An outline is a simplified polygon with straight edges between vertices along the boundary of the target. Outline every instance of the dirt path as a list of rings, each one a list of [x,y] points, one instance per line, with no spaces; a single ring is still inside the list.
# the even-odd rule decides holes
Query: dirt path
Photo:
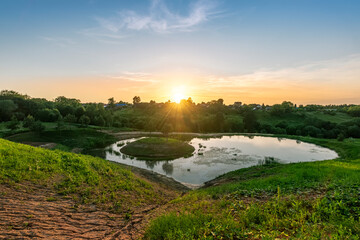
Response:
[[[43,187],[26,184],[15,188],[3,185],[0,185],[0,239],[130,239],[121,237],[122,233],[128,222],[120,215],[97,210],[95,206],[77,206],[73,200],[61,198],[50,190]]]
[[[144,232],[146,225],[154,214],[166,204],[159,204],[149,205],[144,208],[138,208],[129,217],[125,217],[124,214],[117,214],[101,210],[94,205],[78,205],[69,197],[65,198],[56,194],[52,189],[42,186],[29,183],[23,183],[10,186],[0,183],[0,239],[139,239]],[[179,196],[189,189],[173,180],[158,174],[149,173],[135,169],[130,170],[139,177],[151,182],[155,188],[159,188],[163,191],[165,200],[169,201]]]

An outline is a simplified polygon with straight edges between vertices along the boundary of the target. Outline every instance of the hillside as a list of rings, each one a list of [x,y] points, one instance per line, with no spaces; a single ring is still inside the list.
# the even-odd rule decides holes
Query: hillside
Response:
[[[360,139],[348,139],[343,142],[332,140],[317,139],[306,137],[299,140],[315,143],[336,150],[340,155],[339,159],[325,161],[288,164],[269,163],[264,165],[239,170],[228,173],[207,183],[206,187],[192,192],[168,204],[166,213],[161,214],[150,223],[145,235],[145,239],[307,239],[359,239],[360,225]]]
[[[100,158],[64,152],[57,150],[53,151],[15,143],[0,139],[0,215],[2,220],[0,224],[0,238],[18,237],[29,238],[35,237],[54,238],[60,237],[101,239],[107,237],[115,237],[140,234],[137,230],[133,228],[133,223],[141,221],[145,212],[156,208],[177,196],[180,193],[163,184],[156,183],[156,179],[151,182],[135,175],[128,169]]]

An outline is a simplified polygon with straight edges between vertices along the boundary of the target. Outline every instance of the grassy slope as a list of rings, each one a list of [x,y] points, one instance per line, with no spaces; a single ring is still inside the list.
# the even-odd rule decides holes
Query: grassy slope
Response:
[[[4,184],[17,185],[17,183],[27,183],[43,185],[52,189],[62,195],[71,197],[79,203],[90,203],[95,204],[102,208],[118,212],[129,211],[137,207],[162,202],[162,198],[161,193],[153,188],[153,186],[135,176],[129,171],[120,166],[100,158],[64,152],[57,150],[53,151],[29,146],[11,142],[6,140],[0,139],[0,184]]]
[[[120,150],[122,151],[120,152],[146,160],[155,160],[164,159],[168,160],[191,155],[195,149],[187,143],[176,139],[171,138],[151,137],[147,137],[149,138],[144,138],[128,144]]]
[[[283,116],[273,116],[269,113],[268,112],[264,112],[258,111],[260,112],[257,112],[258,121],[263,124],[269,124],[273,126],[283,121],[285,121],[290,125],[295,125],[295,126],[303,123],[305,118],[301,116],[295,114],[291,114]],[[353,119],[355,119],[349,115],[345,113],[335,113],[335,115],[330,115],[319,111],[315,112],[304,112],[304,113],[308,118],[312,118],[311,117],[320,119],[324,121],[329,121],[333,123],[341,123],[349,121]]]
[[[64,130],[60,131],[52,130],[48,130],[41,133],[41,134],[33,132],[26,132],[17,134],[7,137],[8,140],[16,142],[51,142],[59,144],[58,148],[62,150],[70,150],[74,148],[78,148],[89,149],[95,148],[104,147],[116,141],[114,137],[97,131],[91,128],[75,128],[71,130]]]
[[[360,229],[360,202],[359,198],[360,186],[360,139],[353,140],[349,139],[343,142],[309,138],[301,138],[301,140],[316,143],[333,149],[339,152],[341,158],[334,160],[317,162],[289,164],[285,165],[273,164],[242,169],[226,174],[218,179],[220,185],[194,191],[174,201],[172,207],[175,211],[161,216],[153,221],[147,231],[146,238],[151,239],[237,239],[241,238],[252,239],[273,239],[277,238],[306,239],[332,238],[337,239],[359,239]]]

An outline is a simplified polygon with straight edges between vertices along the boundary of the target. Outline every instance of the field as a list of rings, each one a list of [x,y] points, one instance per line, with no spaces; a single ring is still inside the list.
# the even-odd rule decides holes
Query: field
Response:
[[[360,202],[359,198],[360,182],[360,140],[349,139],[341,143],[335,140],[325,140],[309,138],[301,138],[301,140],[316,143],[337,150],[340,154],[340,159],[319,162],[290,164],[284,165],[272,163],[231,172],[220,177],[208,183],[206,187],[192,192],[173,201],[168,208],[174,210],[153,220],[146,232],[146,239],[271,239],[280,238],[303,239],[358,239],[360,232]]]

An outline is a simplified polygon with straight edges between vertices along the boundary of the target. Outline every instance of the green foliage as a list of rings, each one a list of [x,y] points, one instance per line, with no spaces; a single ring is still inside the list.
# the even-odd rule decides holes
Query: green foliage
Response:
[[[45,126],[39,121],[34,122],[31,126],[30,124],[29,128],[30,130],[36,132],[36,133],[40,133],[44,131],[45,130]]]
[[[58,131],[52,130],[48,131],[43,131],[40,135],[36,133],[32,132],[23,133],[8,137],[7,139],[12,141],[19,142],[51,142],[55,143],[60,144],[67,147],[71,150],[73,148],[81,148],[85,150],[96,148],[103,148],[117,140],[113,137],[108,135],[97,131],[92,129],[86,128],[88,129],[82,129],[62,130],[60,135]],[[44,124],[39,123],[44,127]]]
[[[358,104],[357,106],[353,106],[349,107],[347,112],[351,115],[355,117],[360,117],[360,107]]]
[[[172,202],[176,211],[165,214],[152,221],[145,235],[145,239],[282,239],[359,239],[360,231],[360,201],[359,197],[360,183],[360,140],[346,139],[342,142],[335,140],[316,139],[307,137],[299,139],[335,149],[341,157],[336,160],[290,164],[278,164],[270,161],[266,164],[244,169],[240,169],[226,174],[220,177],[217,182],[222,184],[215,186],[199,189]]]
[[[141,102],[141,98],[138,96],[134,96],[133,98],[133,102],[134,106],[135,104],[139,104]]]
[[[10,119],[14,112],[18,107],[12,100],[0,100],[0,121],[6,121],[10,120]]]
[[[90,118],[88,116],[84,115],[83,115],[79,118],[79,122],[81,125],[86,127],[90,122]]]
[[[39,111],[38,111],[37,115],[37,119],[44,122],[53,122],[57,121],[60,117],[61,116],[59,111],[56,109],[52,109],[46,108]]]
[[[137,157],[143,160],[168,160],[177,158],[182,157],[191,156],[191,155],[195,149],[187,143],[176,139],[168,138],[151,137],[149,138],[144,138],[128,144],[119,150],[125,154]]]
[[[254,111],[250,109],[248,109],[244,114],[244,120],[243,118],[244,127],[247,131],[248,132],[255,132],[257,127],[258,127],[258,124],[256,115]]]
[[[119,203],[124,206],[129,206],[134,207],[137,202],[147,202],[150,198],[156,199],[156,196],[151,186],[147,183],[137,178],[129,171],[118,165],[103,159],[94,157],[63,152],[58,150],[53,151],[10,142],[0,138],[0,182],[13,183],[28,181],[38,184],[54,187],[59,194],[73,196],[73,198],[81,203],[93,203],[98,204],[115,211],[126,211],[129,209],[114,208],[115,203]],[[129,196],[132,196],[132,201],[129,201]]]
[[[66,122],[71,123],[76,123],[77,121],[77,119],[75,115],[73,114],[69,114],[67,115],[62,119]]]
[[[12,116],[11,121],[8,122],[7,127],[8,128],[12,131],[17,130],[15,129],[19,128],[20,123],[16,117],[14,116]]]
[[[32,126],[35,122],[35,120],[33,116],[29,115],[23,120],[23,127],[27,128],[31,128],[29,127]]]

